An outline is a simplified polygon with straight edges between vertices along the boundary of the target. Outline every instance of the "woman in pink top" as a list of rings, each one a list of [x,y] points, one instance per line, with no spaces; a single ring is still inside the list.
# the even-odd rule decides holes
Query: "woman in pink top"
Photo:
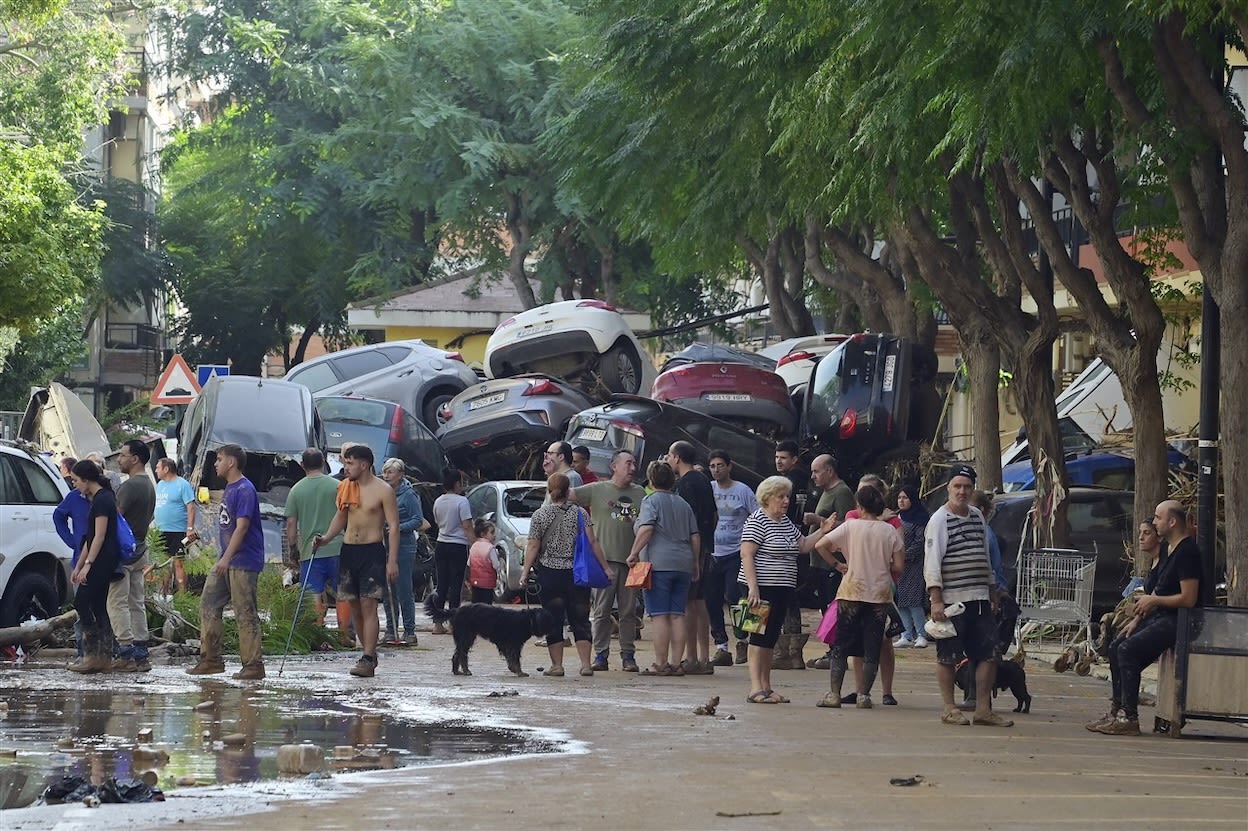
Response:
[[[888,523],[877,521],[886,509],[883,493],[872,484],[859,487],[856,497],[860,518],[842,523],[818,542],[815,550],[831,564],[836,563],[832,552],[839,550],[844,556],[847,568],[837,593],[838,613],[836,638],[830,653],[830,690],[817,706],[837,708],[841,707],[841,687],[848,665],[847,656],[860,650],[863,657],[863,672],[856,695],[856,706],[863,709],[872,707],[870,692],[878,671],[886,621],[893,602],[893,575],[901,572],[904,566],[904,546],[900,533]]]

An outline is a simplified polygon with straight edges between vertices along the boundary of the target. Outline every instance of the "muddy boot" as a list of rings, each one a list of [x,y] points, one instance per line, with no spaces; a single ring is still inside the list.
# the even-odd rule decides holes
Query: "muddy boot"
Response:
[[[106,655],[104,651],[107,647],[101,645],[101,637],[84,635],[84,655],[82,660],[69,666],[70,671],[85,674],[90,674],[106,672],[111,664],[111,657]]]
[[[805,669],[805,665],[800,652],[795,653],[797,635],[781,634],[774,649],[772,659],[772,669],[780,670]]]
[[[738,641],[735,646],[735,664],[740,665],[748,663],[748,642],[743,640],[744,641]]]

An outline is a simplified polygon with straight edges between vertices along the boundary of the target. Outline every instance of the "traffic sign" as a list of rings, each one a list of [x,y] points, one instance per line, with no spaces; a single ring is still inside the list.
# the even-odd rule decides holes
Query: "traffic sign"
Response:
[[[229,365],[217,365],[201,364],[196,366],[197,372],[197,381],[201,390],[211,377],[216,376],[224,377],[230,375],[230,370]]]
[[[185,359],[179,354],[175,354],[163,371],[155,386],[150,400],[152,404],[164,405],[190,404],[199,393],[201,388]]]

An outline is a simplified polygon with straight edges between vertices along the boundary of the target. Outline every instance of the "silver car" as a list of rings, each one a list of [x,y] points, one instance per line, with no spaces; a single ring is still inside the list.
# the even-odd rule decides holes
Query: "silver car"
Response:
[[[463,361],[459,354],[431,347],[419,339],[388,342],[342,350],[300,364],[289,372],[284,379],[307,387],[315,397],[355,395],[372,397],[396,403],[417,416],[434,432],[445,419],[445,406],[453,397],[478,380],[476,375]]]
[[[485,482],[471,489],[467,495],[474,519],[485,519],[493,522],[496,528],[495,540],[501,564],[495,596],[504,602],[522,590],[519,582],[532,514],[544,503],[546,495],[546,481],[510,480]]]

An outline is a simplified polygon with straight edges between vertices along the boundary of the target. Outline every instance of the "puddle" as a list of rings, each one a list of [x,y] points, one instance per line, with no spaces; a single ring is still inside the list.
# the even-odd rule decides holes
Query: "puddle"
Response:
[[[106,777],[133,778],[154,770],[159,787],[168,793],[182,786],[252,783],[279,778],[277,755],[279,745],[310,742],[324,751],[326,771],[389,768],[450,762],[556,750],[556,745],[523,733],[450,721],[423,723],[343,704],[335,693],[241,687],[208,682],[188,692],[148,692],[100,690],[12,689],[0,694],[0,809],[30,806],[47,784],[66,776],[86,777],[97,783]]]

